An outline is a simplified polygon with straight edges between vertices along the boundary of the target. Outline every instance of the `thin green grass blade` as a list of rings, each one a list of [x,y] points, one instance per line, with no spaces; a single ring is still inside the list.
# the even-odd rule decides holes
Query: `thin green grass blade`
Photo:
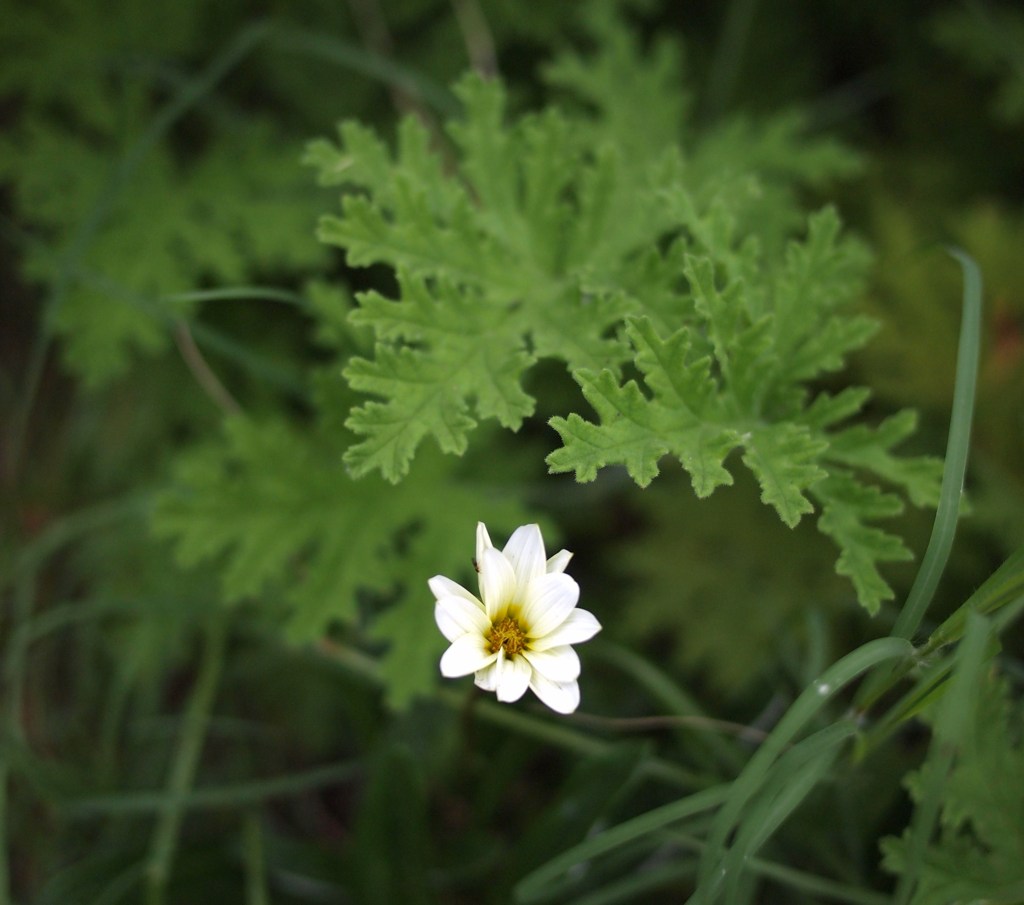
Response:
[[[880,718],[868,735],[861,752],[872,750],[895,728],[918,711],[926,699],[947,678],[952,666],[950,659],[928,664],[938,651],[962,638],[969,615],[973,612],[993,618],[994,633],[998,634],[1017,617],[1024,602],[1024,549],[1016,552],[931,634],[927,643],[917,649],[914,659],[888,671],[884,680],[875,680],[870,694],[860,706],[864,710],[883,696],[912,669],[923,664],[925,670],[912,689]]]
[[[972,259],[960,249],[949,249],[950,254],[960,263],[964,278],[961,324],[951,418],[938,505],[929,542],[908,597],[896,620],[892,632],[894,637],[911,639],[917,631],[930,603],[950,553],[958,519],[967,461],[980,355],[982,284],[980,270]],[[859,691],[856,700],[857,709],[865,711],[901,677],[892,668],[878,671],[867,680]]]
[[[873,891],[756,857],[751,857],[745,868],[752,874],[770,879],[799,893],[833,901],[850,903],[854,905],[891,905],[890,896]],[[703,852],[707,846],[703,840],[670,830],[663,833],[664,837],[678,843],[682,849]]]
[[[253,352],[250,347],[227,334],[199,323],[191,323],[189,329],[196,342],[207,350],[212,351],[235,363],[264,382],[300,399],[305,397],[308,388],[299,369],[280,365],[274,362],[269,358]]]
[[[956,654],[954,671],[950,688],[934,725],[934,734],[929,756],[933,768],[925,774],[927,780],[912,819],[907,856],[907,869],[900,878],[893,905],[908,905],[918,882],[925,853],[941,811],[945,783],[957,751],[965,738],[985,666],[990,628],[988,620],[977,614],[968,615],[965,637]]]
[[[522,903],[542,902],[548,899],[555,884],[562,879],[565,873],[576,865],[592,859],[694,815],[713,809],[724,801],[729,790],[729,785],[721,785],[699,792],[675,802],[654,809],[593,836],[563,852],[526,876],[516,886],[514,892],[516,901]]]
[[[854,886],[754,857],[750,859],[747,867],[751,873],[771,879],[800,893],[833,901],[851,903],[851,905],[891,905],[889,897],[858,886]]]
[[[256,805],[271,799],[302,794],[311,790],[348,781],[360,775],[362,768],[360,762],[346,761],[264,779],[193,789],[174,800],[168,790],[128,792],[69,798],[57,802],[58,807],[73,818],[94,818],[99,815],[108,816],[160,813],[174,801],[185,811],[233,808]]]
[[[56,521],[45,532],[22,547],[13,558],[9,575],[0,584],[3,588],[9,580],[13,585],[13,603],[9,631],[4,650],[2,669],[6,710],[3,719],[0,743],[0,905],[10,904],[10,873],[8,861],[9,845],[8,783],[18,767],[18,753],[23,761],[36,761],[23,755],[29,750],[22,742],[22,706],[29,648],[34,636],[33,606],[37,573],[48,558],[79,537],[126,518],[136,516],[144,507],[145,496],[134,494],[85,509]]]
[[[182,734],[174,755],[168,781],[166,804],[159,815],[151,837],[146,867],[147,905],[162,905],[166,897],[166,889],[185,811],[184,801],[193,783],[226,651],[226,615],[217,611],[210,619],[204,641],[203,656],[185,715]]]
[[[619,645],[604,642],[592,648],[592,655],[612,664],[627,674],[648,692],[664,709],[668,714],[684,717],[696,716],[703,717],[707,715],[699,703],[682,689],[671,677],[648,660]],[[706,749],[706,757],[719,766],[738,770],[745,756],[735,747],[715,733],[703,732],[691,732],[687,734],[688,744],[696,744]]]
[[[195,320],[188,322],[188,329],[193,339],[205,348],[236,364],[259,379],[300,398],[305,396],[307,388],[298,368],[285,367],[253,350],[250,346],[221,331]],[[168,311],[159,299],[137,293],[110,279],[85,271],[80,271],[77,276],[82,284],[99,289],[127,304],[141,308],[172,333],[184,322]],[[190,295],[202,296],[206,293],[183,293],[174,297],[180,302]],[[274,300],[280,301],[291,295],[274,293]]]
[[[159,304],[187,304],[217,301],[269,301],[276,302],[305,310],[309,308],[308,299],[297,293],[272,287],[250,286],[234,286],[216,289],[191,291],[165,295],[160,297]]]
[[[8,798],[9,768],[5,758],[0,755],[0,844],[3,848],[0,852],[0,905],[7,905],[10,901],[10,873],[7,854],[8,848],[7,834],[6,830],[8,821]]]
[[[75,272],[79,268],[82,258],[150,151],[169,131],[175,123],[209,93],[250,53],[267,37],[267,24],[262,22],[251,24],[242,29],[203,70],[187,82],[157,114],[145,131],[114,167],[107,182],[89,213],[82,221],[61,257],[61,265],[46,302],[45,319],[29,354],[26,381],[19,406],[14,415],[10,438],[10,455],[13,470],[17,469],[22,454],[28,421],[38,392],[52,335],[54,317],[63,303]]]
[[[242,851],[246,882],[246,905],[269,905],[270,897],[268,888],[262,825],[258,813],[250,810],[245,816],[243,823],[243,842]]]
[[[701,866],[696,902],[705,902],[701,890],[711,889],[713,876],[725,856],[726,841],[752,798],[764,785],[772,765],[799,733],[834,695],[865,672],[882,663],[911,656],[913,649],[907,640],[894,638],[883,638],[869,642],[839,660],[808,686],[790,708],[732,785],[727,801],[716,817]]]
[[[832,725],[803,740],[785,753],[773,767],[766,778],[763,793],[752,802],[738,828],[734,845],[729,849],[721,868],[712,875],[718,887],[724,881],[726,885],[725,900],[731,902],[737,899],[740,883],[750,860],[831,769],[841,745],[857,733],[853,721],[843,721]],[[712,900],[716,892],[713,888],[708,894]]]
[[[623,902],[632,903],[645,900],[639,897],[653,890],[678,884],[695,873],[697,863],[690,861],[646,869],[625,877],[615,882],[605,884],[602,888],[572,900],[566,905],[612,905]]]
[[[901,725],[919,714],[926,706],[946,693],[947,685],[955,665],[955,658],[947,657],[927,663],[932,652],[922,649],[915,659],[927,664],[912,689],[890,707],[871,729],[859,749],[862,756],[880,746],[887,737]],[[961,607],[955,614],[957,625],[955,631],[951,627],[952,636],[943,641],[943,646],[963,636],[965,626],[972,615],[989,615],[991,630],[986,656],[990,658],[998,654],[1000,648],[999,639],[1004,630],[1024,612],[1024,593],[1018,593],[1016,597],[986,596],[977,609]]]
[[[93,901],[90,905],[117,905],[122,902],[131,901],[128,896],[142,881],[144,871],[142,865],[134,865],[117,874],[99,895]]]
[[[15,555],[11,572],[0,581],[0,588],[28,573],[33,573],[40,568],[46,559],[58,552],[61,548],[83,536],[102,529],[123,519],[140,516],[146,512],[151,502],[151,494],[147,492],[134,492],[74,511],[51,522],[42,533],[25,543]]]
[[[473,717],[556,747],[586,755],[608,754],[615,744],[540,717],[518,711],[494,701],[479,699],[472,704]],[[331,662],[351,675],[378,688],[383,686],[379,666],[373,658],[353,648],[339,645],[319,649]],[[660,758],[648,757],[638,766],[638,775],[687,790],[708,785],[707,779]],[[436,695],[438,701],[456,711],[464,711],[467,703],[466,694],[451,688],[439,689]]]
[[[422,99],[445,119],[459,115],[460,107],[454,95],[435,81],[382,55],[371,52],[357,45],[331,36],[281,24],[275,27],[271,39],[272,46],[279,51],[293,53],[334,63]]]
[[[876,723],[870,728],[858,750],[859,757],[864,758],[870,752],[878,749],[885,739],[901,725],[908,720],[913,718],[932,700],[942,692],[952,670],[953,660],[944,658],[929,665],[923,672],[909,691],[886,711]]]
[[[914,583],[892,631],[893,636],[910,639],[917,631],[931,601],[949,556],[957,525],[967,463],[980,357],[981,331],[982,282],[980,270],[973,259],[960,249],[953,248],[948,251],[961,264],[964,280],[961,323],[951,418],[939,501],[931,536]]]
[[[997,571],[933,632],[928,641],[920,650],[919,655],[926,658],[941,647],[959,640],[963,635],[970,612],[986,615],[993,615],[1010,606],[1024,594],[1024,548],[1010,556]]]
[[[744,53],[750,37],[758,0],[732,0],[727,7],[721,32],[715,50],[705,95],[708,114],[712,120],[718,119],[726,112],[732,93],[742,69]]]

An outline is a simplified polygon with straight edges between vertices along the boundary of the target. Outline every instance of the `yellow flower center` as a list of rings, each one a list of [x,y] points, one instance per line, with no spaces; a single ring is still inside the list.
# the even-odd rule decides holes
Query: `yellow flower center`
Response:
[[[512,657],[520,653],[526,644],[526,636],[516,619],[508,615],[500,621],[493,624],[489,633],[490,649],[493,654],[504,648],[507,656]]]

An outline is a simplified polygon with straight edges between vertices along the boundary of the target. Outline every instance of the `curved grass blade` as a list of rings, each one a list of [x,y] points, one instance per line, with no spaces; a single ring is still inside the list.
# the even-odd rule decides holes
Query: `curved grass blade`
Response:
[[[473,715],[481,720],[562,749],[586,755],[609,754],[615,744],[528,713],[517,711],[494,701],[478,700],[473,702]],[[384,686],[379,666],[373,658],[353,648],[332,644],[321,646],[320,651],[335,664],[350,674],[378,688]],[[638,766],[638,775],[682,789],[690,789],[707,785],[706,779],[658,757],[647,757]],[[467,702],[465,694],[454,689],[442,689],[436,693],[437,700],[446,706],[458,711],[464,710]]]
[[[869,642],[839,660],[806,688],[789,709],[731,786],[728,799],[716,817],[702,862],[695,902],[705,902],[705,891],[713,888],[713,875],[725,857],[726,842],[752,798],[764,787],[772,766],[797,735],[836,693],[865,672],[882,663],[909,657],[914,650],[907,640],[895,638],[883,638]]]
[[[605,660],[625,672],[648,692],[671,715],[681,717],[705,717],[706,713],[696,700],[683,690],[671,677],[648,660],[619,645],[603,642],[592,649],[592,655]],[[703,760],[738,771],[746,756],[713,731],[687,734],[688,745],[698,745],[705,749]]]
[[[910,639],[917,631],[930,603],[949,556],[957,524],[966,468],[980,356],[982,284],[980,271],[973,259],[960,249],[952,248],[948,251],[961,265],[964,278],[961,324],[951,418],[939,500],[930,539],[910,592],[891,632],[894,637]],[[887,669],[876,673],[866,681],[855,699],[858,709],[866,710],[899,678],[893,669]]]
[[[335,37],[291,26],[277,25],[271,37],[271,44],[276,49],[322,59],[363,75],[423,99],[437,112],[445,117],[459,116],[460,106],[454,95],[435,81],[386,57]]]
[[[839,746],[856,734],[858,727],[850,720],[834,724],[801,741],[782,756],[769,773],[764,784],[765,793],[752,803],[738,829],[735,843],[727,853],[721,870],[714,875],[726,881],[725,901],[737,901],[739,885],[753,856],[826,775],[833,765]]]
[[[901,876],[894,900],[895,905],[906,905],[910,902],[918,881],[925,852],[940,814],[945,784],[972,713],[985,665],[990,626],[984,617],[973,613],[968,616],[965,638],[956,653],[955,669],[950,690],[943,703],[935,724],[932,744],[928,759],[933,768],[923,773],[925,783],[911,823],[907,857],[907,869]]]
[[[724,801],[729,791],[729,785],[720,785],[652,810],[619,824],[585,840],[560,854],[526,876],[518,883],[514,890],[516,901],[522,903],[542,902],[559,892],[553,885],[571,868],[657,831],[669,825],[716,807]]]
[[[20,462],[28,422],[42,378],[47,354],[52,337],[52,326],[55,313],[61,307],[76,270],[89,246],[115,207],[118,200],[153,147],[167,134],[174,124],[212,90],[251,52],[267,37],[268,25],[262,21],[244,27],[203,70],[185,83],[169,102],[157,113],[144,133],[134,142],[114,168],[107,182],[89,213],[82,221],[61,257],[61,266],[46,303],[46,315],[28,358],[26,385],[21,395],[21,402],[14,416],[11,433],[10,456],[15,470]]]
[[[692,875],[695,871],[695,865],[691,860],[683,863],[674,863],[641,871],[625,877],[615,882],[606,884],[599,889],[571,901],[567,905],[614,905],[614,903],[644,901],[637,898],[650,891],[676,884]]]
[[[919,651],[919,656],[927,657],[941,647],[959,640],[963,635],[971,612],[990,616],[1010,607],[1024,595],[1024,548],[1010,556],[972,595],[933,632],[928,641]]]
[[[914,583],[892,631],[893,636],[910,639],[917,630],[931,601],[949,556],[957,524],[967,462],[976,391],[980,353],[981,327],[982,280],[979,268],[972,258],[960,249],[952,248],[948,252],[961,264],[964,280],[961,324],[950,426],[938,507],[931,536]]]
[[[256,805],[269,799],[295,795],[314,789],[347,781],[360,774],[363,769],[358,762],[347,761],[269,778],[189,790],[175,801],[182,810],[204,810]],[[91,818],[100,815],[146,814],[160,812],[173,801],[168,790],[150,792],[144,791],[69,798],[57,804],[72,817]]]
[[[161,811],[151,837],[146,869],[146,900],[149,905],[161,905],[165,900],[167,885],[185,810],[184,801],[193,782],[201,751],[211,710],[226,652],[226,616],[218,612],[210,620],[204,642],[203,656],[185,715],[182,735],[172,761],[165,804]]]

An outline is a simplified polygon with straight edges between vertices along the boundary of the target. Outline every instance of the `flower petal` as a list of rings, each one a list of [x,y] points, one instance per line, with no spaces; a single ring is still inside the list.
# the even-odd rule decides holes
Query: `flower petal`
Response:
[[[428,585],[437,600],[447,597],[455,596],[464,598],[470,601],[477,601],[476,596],[459,584],[444,576],[438,575],[428,580]]]
[[[566,714],[574,712],[578,707],[580,700],[580,693],[578,683],[574,681],[568,682],[557,682],[547,679],[535,671],[531,676],[530,687],[539,699],[550,708],[556,712]]]
[[[435,606],[434,616],[438,627],[444,636],[452,643],[464,634],[474,634],[482,638],[487,636],[491,624],[486,615],[482,604],[474,598],[470,601],[460,596],[448,596],[438,600]]]
[[[503,618],[510,602],[514,601],[516,594],[516,577],[511,565],[501,552],[492,547],[483,549],[481,557],[478,561],[481,593],[488,618],[493,622]]]
[[[532,639],[543,638],[561,624],[576,606],[579,596],[579,588],[575,580],[563,573],[543,574],[530,585],[527,598],[524,602],[522,617],[528,637]]]
[[[572,553],[564,549],[562,549],[547,560],[546,569],[547,573],[560,573],[564,571],[573,555]]]
[[[524,650],[523,655],[535,672],[541,674],[544,678],[557,682],[568,682],[575,681],[579,676],[581,668],[579,658],[573,648],[568,645],[564,645],[541,651],[531,650]]]
[[[478,569],[479,564],[483,558],[483,550],[490,548],[494,548],[484,522],[478,522],[476,533],[476,559]]]
[[[532,651],[545,651],[558,646],[581,643],[590,639],[601,629],[601,625],[593,614],[585,610],[577,608],[572,610],[563,622],[550,632],[542,637],[530,640],[530,647]]]
[[[509,539],[502,552],[513,567],[519,588],[525,588],[536,578],[544,574],[546,569],[545,551],[542,536],[538,525],[530,524],[518,528]]]
[[[493,662],[476,672],[474,680],[475,684],[482,689],[489,692],[493,692],[497,689],[499,674],[499,662],[503,657],[503,651],[499,650],[498,655]]]
[[[510,658],[504,658],[504,662],[499,668],[496,696],[499,701],[510,703],[520,699],[526,691],[530,683],[533,673],[528,662],[521,656],[515,656]]]
[[[490,651],[485,639],[481,635],[471,634],[465,634],[454,641],[442,656],[440,663],[440,670],[442,675],[449,678],[455,678],[474,673],[482,669],[497,658],[497,654]]]

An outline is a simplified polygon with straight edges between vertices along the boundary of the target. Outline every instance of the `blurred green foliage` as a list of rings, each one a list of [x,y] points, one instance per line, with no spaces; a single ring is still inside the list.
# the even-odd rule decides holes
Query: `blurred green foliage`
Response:
[[[0,646],[0,903],[328,902],[716,901],[706,867],[756,852],[726,880],[734,902],[1019,901],[1020,681],[1020,550],[1024,540],[1024,199],[1021,195],[1021,14],[1010,4],[621,3],[525,4],[516,0],[371,0],[196,4],[0,0],[0,408]],[[428,577],[441,572],[470,585],[473,524],[481,518],[497,539],[529,520],[576,553],[571,570],[606,631],[583,652],[583,713],[559,722],[528,704],[504,707],[440,679]],[[985,273],[985,334],[967,493],[957,544],[921,635],[957,612],[853,722],[849,694],[815,690],[835,660],[888,632],[914,575],[914,563],[875,567],[924,550],[955,370],[961,276],[935,244],[962,245]],[[718,452],[709,485],[688,448],[665,442],[665,419],[647,417],[675,386],[692,403],[714,381],[721,407],[774,385],[775,456]],[[799,517],[812,507],[844,552],[869,551],[836,575],[834,546]],[[718,845],[712,819],[750,794],[736,837]],[[817,351],[813,368],[775,341],[801,331]],[[737,348],[750,365],[747,383],[731,384],[721,371]],[[717,347],[713,303],[729,318],[746,308]],[[597,453],[571,449],[568,427],[603,444]],[[869,472],[919,505],[901,515],[898,495],[862,479]],[[793,321],[789,329],[758,327],[757,312]],[[579,846],[584,861],[563,871],[556,857]],[[996,581],[969,595],[1009,555]]]

